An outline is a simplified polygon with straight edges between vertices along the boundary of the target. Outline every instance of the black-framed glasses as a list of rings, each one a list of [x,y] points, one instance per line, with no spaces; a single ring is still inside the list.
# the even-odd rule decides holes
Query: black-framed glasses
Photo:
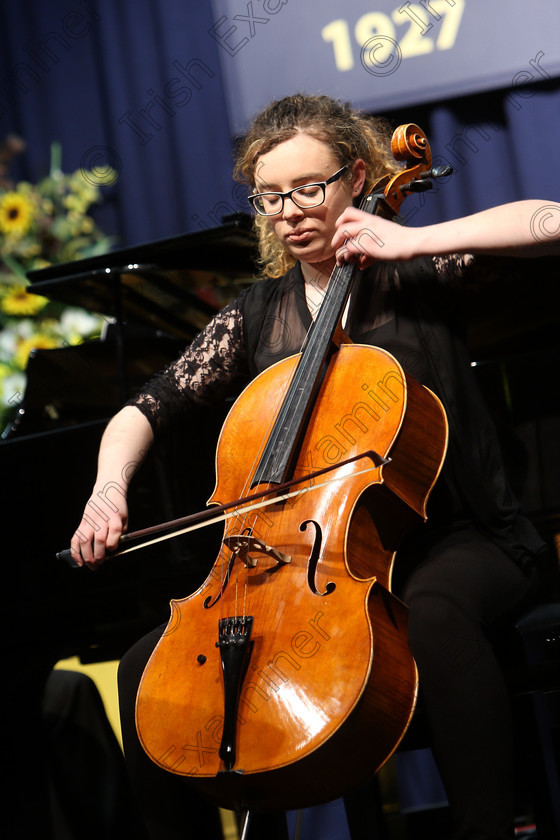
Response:
[[[319,206],[325,201],[325,190],[327,185],[337,181],[341,177],[348,167],[344,166],[326,181],[308,184],[297,187],[285,192],[267,192],[251,194],[248,199],[259,214],[265,216],[271,216],[279,214],[283,209],[285,199],[289,198],[301,209],[308,209]]]

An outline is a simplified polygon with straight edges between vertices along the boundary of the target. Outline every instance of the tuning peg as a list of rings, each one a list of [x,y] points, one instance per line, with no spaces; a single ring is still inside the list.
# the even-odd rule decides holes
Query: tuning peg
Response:
[[[402,192],[412,193],[413,192],[420,192],[432,189],[433,185],[430,180],[416,179],[400,187]]]
[[[441,165],[432,168],[429,174],[431,178],[436,178],[445,177],[453,173],[453,167],[450,165]]]

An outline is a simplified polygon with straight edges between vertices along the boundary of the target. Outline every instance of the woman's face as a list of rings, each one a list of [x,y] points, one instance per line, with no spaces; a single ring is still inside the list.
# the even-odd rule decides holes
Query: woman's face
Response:
[[[326,186],[325,201],[318,207],[301,209],[289,198],[285,199],[282,213],[268,217],[268,221],[275,233],[294,258],[305,264],[318,266],[334,262],[334,250],[330,244],[335,232],[335,221],[361,191],[365,175],[365,166],[361,160],[354,162],[351,182],[346,176]],[[285,192],[295,187],[315,182],[326,181],[342,167],[326,143],[308,134],[299,133],[258,158],[255,171],[255,187],[257,192],[274,191]]]

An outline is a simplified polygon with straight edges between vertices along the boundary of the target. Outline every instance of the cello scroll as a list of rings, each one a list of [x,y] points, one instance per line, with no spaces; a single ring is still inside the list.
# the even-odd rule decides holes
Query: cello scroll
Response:
[[[450,165],[432,167],[432,154],[426,134],[414,123],[400,125],[394,132],[391,141],[391,150],[394,160],[405,163],[405,168],[392,177],[388,176],[378,181],[373,190],[374,196],[379,199],[378,206],[373,211],[386,218],[391,218],[399,213],[401,205],[409,193],[426,191],[433,187],[432,180],[450,175],[453,171]]]

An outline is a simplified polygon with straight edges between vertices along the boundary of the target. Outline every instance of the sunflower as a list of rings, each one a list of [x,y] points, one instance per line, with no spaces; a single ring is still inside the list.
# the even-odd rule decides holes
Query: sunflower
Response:
[[[20,237],[26,234],[30,228],[33,220],[33,214],[34,208],[32,202],[25,196],[15,191],[11,191],[4,194],[0,199],[0,230],[5,234]]]
[[[46,297],[27,293],[26,287],[19,285],[13,285],[7,292],[0,301],[0,310],[9,316],[16,316],[31,317],[37,314],[47,305],[48,301]]]

